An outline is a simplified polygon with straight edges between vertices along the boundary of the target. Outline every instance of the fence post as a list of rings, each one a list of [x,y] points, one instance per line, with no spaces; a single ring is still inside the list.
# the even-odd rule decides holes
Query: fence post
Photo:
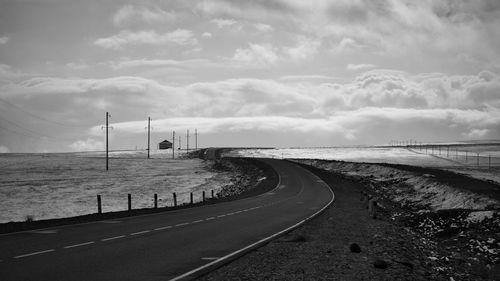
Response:
[[[214,190],[211,190],[211,197],[213,200],[214,196]]]
[[[205,197],[206,199],[205,195],[205,191],[203,191],[202,194],[202,201],[205,202]]]
[[[190,192],[190,204],[193,204],[193,192]]]
[[[98,212],[99,215],[100,213],[101,215],[102,211],[101,196],[102,195],[97,195]]]
[[[178,206],[177,205],[177,197],[175,192],[173,192],[173,195],[174,207]]]
[[[155,192],[154,197],[154,207],[155,209],[158,208],[158,196]]]
[[[132,210],[132,206],[131,195],[129,192],[128,197],[128,211],[131,211]]]

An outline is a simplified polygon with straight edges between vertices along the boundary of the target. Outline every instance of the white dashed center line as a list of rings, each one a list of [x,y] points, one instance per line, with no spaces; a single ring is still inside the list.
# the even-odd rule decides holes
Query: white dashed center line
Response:
[[[126,235],[122,235],[113,237],[105,238],[100,240],[103,241],[103,242],[117,239],[124,238],[125,236]]]
[[[264,206],[258,206],[246,209],[219,215],[215,217],[210,217],[203,219],[197,220],[190,222],[180,223],[173,226],[169,225],[170,226],[158,227],[153,230],[157,231],[174,228],[175,227],[179,227],[191,224],[202,223],[200,222],[206,221],[213,220],[217,218],[221,218],[249,211],[263,207]],[[47,250],[41,251],[20,255],[13,257],[17,259],[37,255],[56,251],[54,249]],[[96,243],[94,241],[87,242],[65,246],[64,249],[69,249],[88,245]],[[110,237],[101,239],[100,241],[104,242],[124,238],[128,235],[120,235],[118,236]],[[51,230],[33,231],[32,233],[47,234],[52,234],[57,232],[59,230],[55,229]],[[151,230],[146,230],[128,234],[132,236],[143,234],[151,232]],[[203,257],[202,260],[214,260],[219,259],[218,257]],[[122,221],[116,221],[111,220],[107,221],[99,221],[102,223],[119,223]],[[4,260],[0,260],[1,263]]]
[[[153,230],[158,231],[166,229],[169,229],[173,227],[171,226],[165,226],[163,227],[156,228]]]
[[[63,248],[67,249],[77,247],[83,246],[91,244],[95,243],[93,242],[95,241],[92,241],[88,242],[77,244],[66,246]]]
[[[131,235],[134,236],[132,235],[137,235],[144,234],[150,232],[150,230],[144,230],[146,231],[142,231],[129,234]]]
[[[26,254],[13,257],[16,259],[22,258],[30,256],[32,256],[45,253],[56,251],[54,249],[50,249],[48,250],[40,251]]]

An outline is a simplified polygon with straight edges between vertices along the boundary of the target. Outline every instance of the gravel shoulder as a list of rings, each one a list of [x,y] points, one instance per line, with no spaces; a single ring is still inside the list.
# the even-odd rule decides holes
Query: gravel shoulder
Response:
[[[499,239],[498,216],[476,223],[462,225],[458,232],[454,228],[458,221],[456,217],[460,214],[467,216],[471,211],[457,210],[419,213],[415,206],[406,206],[384,201],[385,209],[379,211],[375,217],[367,208],[367,198],[376,195],[377,186],[369,178],[351,177],[347,175],[303,165],[327,182],[336,195],[336,202],[322,214],[307,224],[272,242],[200,278],[200,280],[449,280],[500,280],[499,262],[495,257]],[[482,248],[487,241],[491,242],[487,251],[493,251],[491,255]],[[353,242],[359,246],[361,252],[351,251]],[[393,214],[398,214],[397,220]],[[477,242],[481,247],[475,247]]]

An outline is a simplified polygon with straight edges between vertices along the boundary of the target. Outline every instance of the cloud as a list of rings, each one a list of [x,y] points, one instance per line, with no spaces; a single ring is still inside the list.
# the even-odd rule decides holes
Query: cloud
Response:
[[[10,151],[10,150],[7,146],[1,145],[0,146],[0,153],[9,153]]]
[[[473,129],[468,132],[464,134],[467,138],[472,139],[479,139],[483,138],[488,134],[489,130],[487,129]]]
[[[192,31],[183,29],[179,29],[169,32],[159,34],[154,30],[133,32],[131,31],[125,30],[113,36],[97,39],[93,44],[97,46],[108,49],[121,49],[127,45],[165,45],[169,44],[186,45],[194,45],[198,43]]]
[[[175,60],[151,59],[130,59],[128,60],[124,59],[117,62],[109,62],[112,68],[116,70],[123,69],[141,67],[175,67],[179,68],[188,67],[202,67],[212,65],[212,62],[206,59]],[[194,50],[189,50],[192,52]]]
[[[346,67],[347,70],[356,71],[365,70],[369,69],[374,68],[377,66],[373,64],[348,64]]]
[[[217,19],[212,19],[211,22],[215,24],[218,28],[222,28],[232,26],[237,24],[238,23],[236,20],[232,19],[228,19],[216,18]]]
[[[1,37],[0,38],[0,45],[3,45],[7,43],[10,39],[8,36],[3,36]]]
[[[270,32],[274,31],[274,28],[271,26],[267,24],[259,23],[257,23],[253,25],[256,29],[262,32]]]
[[[96,139],[90,138],[85,139],[87,140],[79,140],[74,142],[69,145],[69,148],[73,150],[74,151],[102,151],[105,149],[104,142],[95,140]]]
[[[232,60],[236,62],[244,65],[259,66],[263,66],[275,64],[279,59],[276,48],[269,44],[254,44],[250,43],[248,48],[238,48],[233,55]]]
[[[212,37],[212,33],[208,32],[204,32],[202,35],[202,37],[208,38]]]
[[[126,25],[132,23],[142,22],[149,23],[158,23],[171,22],[175,20],[176,16],[174,12],[167,12],[156,6],[146,7],[148,6],[128,5],[124,5],[118,10],[114,14],[112,20],[116,26],[121,26]]]
[[[492,94],[500,83],[499,75],[491,72],[482,72],[476,75],[451,76],[438,73],[414,75],[400,71],[382,70],[372,70],[358,76],[350,82],[332,83],[332,77],[320,75],[289,77],[278,80],[269,80],[242,78],[174,86],[139,77],[118,77],[103,79],[71,79],[40,77],[0,86],[2,97],[27,109],[42,108],[57,120],[84,120],[90,124],[102,124],[102,113],[107,110],[113,114],[112,120],[115,134],[126,133],[143,134],[145,116],[153,116],[157,133],[196,127],[201,128],[207,133],[244,132],[254,135],[262,132],[269,134],[277,130],[289,134],[304,134],[309,136],[319,131],[343,141],[381,142],[390,138],[414,136],[423,139],[500,138],[500,96]],[[83,147],[86,139],[84,134],[79,141],[71,148]],[[138,65],[164,63],[155,61],[137,60]],[[91,136],[101,136],[100,126],[96,125]],[[87,141],[89,148],[93,141]],[[317,134],[318,141],[323,136]]]
[[[299,37],[297,41],[298,41],[296,46],[294,47],[285,48],[285,53],[293,60],[299,60],[308,59],[315,55],[320,45],[319,41],[304,37]]]

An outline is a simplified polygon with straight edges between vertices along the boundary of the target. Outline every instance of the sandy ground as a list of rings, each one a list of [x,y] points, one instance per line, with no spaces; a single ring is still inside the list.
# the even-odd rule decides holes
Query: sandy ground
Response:
[[[103,152],[32,154],[0,154],[0,201],[0,223],[11,221],[24,221],[29,216],[36,220],[69,217],[94,213],[97,209],[96,196],[101,195],[103,212],[123,211],[127,209],[127,194],[132,194],[132,208],[147,208],[153,206],[154,193],[158,194],[160,208],[173,205],[172,193],[176,191],[178,203],[189,202],[189,192],[194,192],[194,201],[201,201],[202,191],[211,193],[211,189],[217,192],[234,178],[232,170],[218,171],[211,169],[211,164],[198,159],[171,159],[171,152],[163,151],[152,152],[151,159],[147,159],[146,151],[121,151],[110,153],[109,170],[105,171],[105,160]]]

